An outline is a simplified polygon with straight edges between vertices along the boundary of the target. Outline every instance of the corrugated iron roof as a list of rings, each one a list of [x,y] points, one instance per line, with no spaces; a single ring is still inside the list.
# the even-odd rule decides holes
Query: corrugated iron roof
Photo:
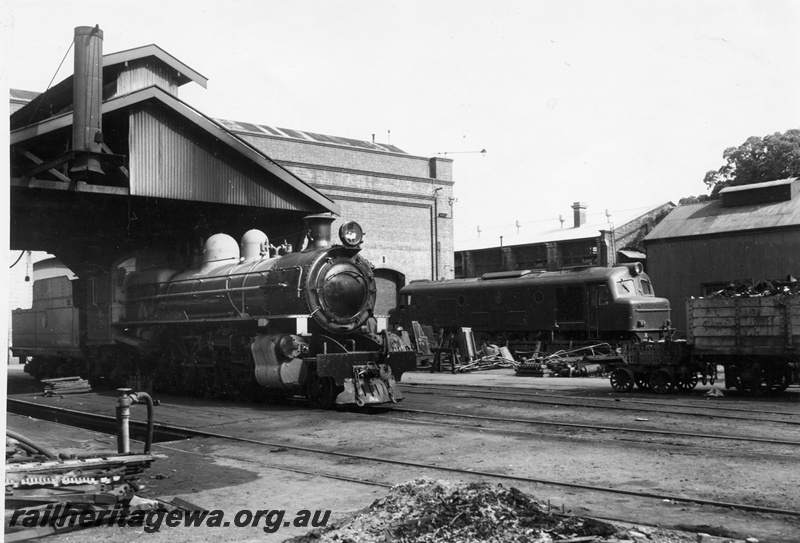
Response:
[[[670,202],[665,202],[654,206],[646,206],[613,212],[609,220],[604,213],[588,214],[586,223],[577,228],[573,227],[573,214],[564,215],[565,221],[564,227],[552,227],[542,228],[540,220],[539,226],[523,223],[517,233],[516,226],[509,226],[493,228],[487,228],[481,231],[481,237],[457,242],[455,247],[456,251],[478,250],[499,247],[501,235],[503,247],[562,241],[570,241],[582,239],[596,238],[603,231],[609,231],[614,228],[618,228],[650,212],[667,205],[675,205]],[[547,220],[547,224],[559,224],[558,219]]]
[[[788,227],[800,227],[800,199],[796,198],[782,202],[731,207],[722,207],[722,200],[683,205],[676,208],[668,215],[646,236],[645,241],[711,235],[717,235],[742,231]],[[768,182],[773,185],[777,182]]]
[[[149,100],[156,100],[226,145],[282,181],[289,186],[325,209],[336,214],[340,214],[340,206],[275,162],[251,145],[239,138],[210,118],[155,85],[124,96],[104,102],[102,106],[103,115],[117,110],[124,109]],[[10,144],[14,145],[66,127],[72,125],[72,112],[52,117],[46,120],[11,131]]]
[[[258,137],[271,136],[295,139],[310,142],[322,143],[352,147],[369,150],[404,154],[408,153],[397,147],[389,144],[372,142],[337,136],[324,135],[312,132],[293,129],[273,127],[265,125],[257,125],[246,122],[221,119],[214,119],[231,131]]]
[[[41,121],[49,117],[71,109],[73,97],[73,74],[66,78],[43,93],[34,93],[29,91],[11,90],[11,96],[26,97],[29,103],[10,115],[10,126],[12,130]],[[126,62],[152,57],[167,65],[176,72],[178,84],[182,85],[193,81],[205,88],[209,80],[156,45],[149,45],[120,52],[103,55],[103,79],[104,83],[111,79],[113,74],[119,71]]]

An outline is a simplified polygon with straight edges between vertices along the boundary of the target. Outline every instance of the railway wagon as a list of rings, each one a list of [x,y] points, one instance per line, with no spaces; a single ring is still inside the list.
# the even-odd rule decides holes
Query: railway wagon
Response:
[[[354,222],[345,222],[339,232],[340,244],[331,243],[331,216],[310,216],[307,248],[279,254],[260,230],[250,230],[239,243],[225,234],[216,234],[207,239],[196,265],[176,269],[174,256],[146,250],[119,256],[108,269],[71,281],[62,276],[35,282],[33,308],[15,310],[12,315],[13,355],[27,358],[26,371],[37,378],[79,374],[94,381],[140,389],[250,399],[271,395],[301,395],[314,406],[326,408],[344,404],[373,405],[393,403],[403,398],[396,380],[417,365],[413,352],[391,351],[392,340],[370,325],[376,297],[376,284],[371,264],[361,257],[362,229]]]
[[[507,345],[514,351],[544,352],[558,348],[602,342],[620,342],[658,338],[669,331],[670,307],[668,300],[656,297],[649,278],[639,263],[613,267],[586,267],[555,271],[529,270],[489,273],[477,278],[436,281],[413,281],[401,289],[399,296],[399,317],[407,330],[412,330],[412,322],[422,323],[444,333],[454,333],[463,328],[470,328],[476,340]]]
[[[758,394],[771,391],[784,391],[790,384],[800,382],[800,295],[783,294],[775,296],[703,298],[687,300],[687,342],[691,347],[691,358],[702,365],[721,366],[725,367],[725,386],[747,393]]]

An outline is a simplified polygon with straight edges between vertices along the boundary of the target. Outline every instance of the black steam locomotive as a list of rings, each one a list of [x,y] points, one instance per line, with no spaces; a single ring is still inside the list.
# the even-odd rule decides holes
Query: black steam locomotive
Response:
[[[609,268],[588,267],[555,271],[524,270],[490,273],[477,278],[442,281],[414,281],[400,290],[400,314],[406,328],[413,322],[425,323],[435,330],[451,332],[463,327],[470,328],[476,339],[529,346],[548,342],[612,341],[653,339],[660,337],[669,329],[670,307],[668,300],[655,297],[649,278],[643,271],[640,263]]]
[[[240,245],[227,234],[215,234],[206,240],[199,265],[181,271],[169,265],[170,256],[149,250],[123,256],[109,270],[72,281],[63,276],[34,283],[34,308],[12,312],[14,355],[30,358],[25,370],[38,378],[76,373],[117,386],[255,400],[266,393],[305,396],[314,407],[354,404],[359,406],[392,403],[403,398],[395,380],[416,365],[413,352],[391,351],[388,333],[378,334],[372,315],[377,289],[371,265],[359,255],[363,232],[356,222],[343,223],[339,233],[341,244],[331,245],[331,216],[309,217],[309,246],[295,253],[270,246],[265,234],[255,229],[245,233]]]

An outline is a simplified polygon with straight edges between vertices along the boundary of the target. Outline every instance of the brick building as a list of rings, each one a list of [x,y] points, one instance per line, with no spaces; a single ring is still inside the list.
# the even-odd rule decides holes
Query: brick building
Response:
[[[598,220],[588,220],[587,205],[581,202],[577,202],[572,205],[573,215],[572,226],[565,227],[563,217],[559,228],[532,229],[527,225],[520,225],[515,231],[479,238],[464,243],[455,248],[456,277],[480,277],[483,273],[524,269],[542,269],[553,270],[581,266],[610,266],[620,263],[639,261],[646,264],[647,260],[642,241],[649,231],[675,207],[670,201],[660,205],[601,214]]]

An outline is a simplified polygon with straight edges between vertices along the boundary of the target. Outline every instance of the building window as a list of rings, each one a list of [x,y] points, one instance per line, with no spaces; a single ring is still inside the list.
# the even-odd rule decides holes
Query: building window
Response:
[[[560,244],[562,259],[563,267],[576,266],[598,265],[598,248],[595,239],[590,240],[583,240]]]
[[[502,250],[498,248],[483,250],[472,252],[475,266],[475,276],[479,277],[486,273],[504,270],[503,269],[502,262]]]
[[[465,257],[465,253],[456,252],[454,255],[454,278],[464,278],[466,271],[464,263]]]
[[[517,269],[523,270],[528,269],[541,269],[547,267],[547,249],[546,245],[534,245],[530,246],[518,246],[513,248],[515,259],[517,263]]]

